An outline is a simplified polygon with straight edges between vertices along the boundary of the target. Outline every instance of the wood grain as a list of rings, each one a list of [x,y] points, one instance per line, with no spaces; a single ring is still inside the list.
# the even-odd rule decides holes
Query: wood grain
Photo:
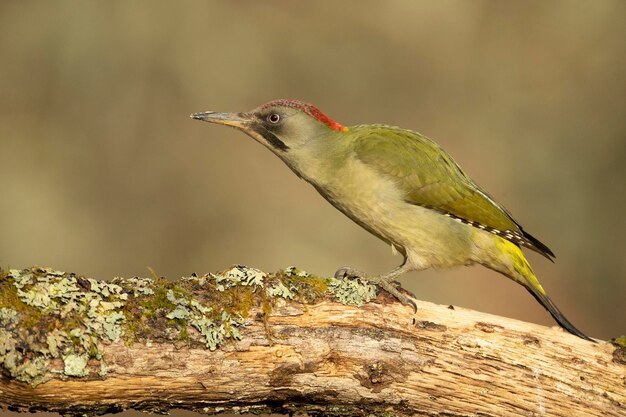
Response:
[[[312,415],[539,416],[626,416],[626,355],[623,349],[605,342],[591,343],[571,335],[558,328],[550,328],[460,308],[455,308],[419,301],[417,314],[385,294],[379,294],[374,301],[359,307],[337,303],[326,297],[312,304],[284,301],[275,307],[266,323],[259,303],[252,309],[240,341],[230,341],[214,351],[189,343],[154,341],[148,346],[144,343],[114,342],[102,347],[107,376],[97,376],[96,361],[88,365],[95,369],[86,377],[61,378],[54,376],[64,368],[61,358],[49,363],[52,379],[33,387],[4,376],[0,380],[0,407],[18,411],[57,411],[71,414],[86,413],[95,414],[132,408],[141,410],[164,411],[175,407],[208,413],[229,412],[283,413],[306,412]]]

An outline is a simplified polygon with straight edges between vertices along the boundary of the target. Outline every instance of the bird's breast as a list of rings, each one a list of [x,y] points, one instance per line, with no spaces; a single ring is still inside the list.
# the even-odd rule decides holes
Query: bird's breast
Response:
[[[461,262],[457,257],[464,257],[469,251],[469,228],[429,209],[407,203],[405,199],[405,192],[393,180],[355,158],[346,160],[343,164],[328,175],[313,175],[314,180],[304,176],[330,203],[358,224],[387,243],[392,244],[408,257],[414,256],[416,262],[426,259],[436,264],[426,266],[444,266]]]

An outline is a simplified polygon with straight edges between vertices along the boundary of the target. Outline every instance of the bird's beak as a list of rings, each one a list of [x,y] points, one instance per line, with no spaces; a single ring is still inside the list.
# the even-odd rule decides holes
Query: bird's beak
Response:
[[[212,123],[226,125],[242,129],[251,121],[249,116],[244,113],[223,113],[219,112],[207,111],[208,112],[195,113],[190,116],[191,118]]]

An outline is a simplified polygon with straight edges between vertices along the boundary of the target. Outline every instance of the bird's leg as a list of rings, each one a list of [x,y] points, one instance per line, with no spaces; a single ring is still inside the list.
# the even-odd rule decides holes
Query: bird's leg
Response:
[[[350,267],[343,267],[338,269],[334,275],[336,279],[355,278],[361,278],[366,280],[369,282],[378,286],[398,299],[401,303],[412,307],[415,313],[417,311],[417,307],[414,301],[409,298],[406,294],[400,292],[397,288],[401,285],[395,279],[406,272],[411,270],[405,261],[404,263],[391,271],[385,274],[377,276],[368,276],[360,271]]]

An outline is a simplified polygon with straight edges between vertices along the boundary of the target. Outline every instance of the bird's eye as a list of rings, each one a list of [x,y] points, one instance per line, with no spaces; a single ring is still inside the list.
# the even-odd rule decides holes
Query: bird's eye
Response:
[[[268,115],[267,117],[267,121],[273,124],[277,124],[280,120],[280,115],[275,113]]]

